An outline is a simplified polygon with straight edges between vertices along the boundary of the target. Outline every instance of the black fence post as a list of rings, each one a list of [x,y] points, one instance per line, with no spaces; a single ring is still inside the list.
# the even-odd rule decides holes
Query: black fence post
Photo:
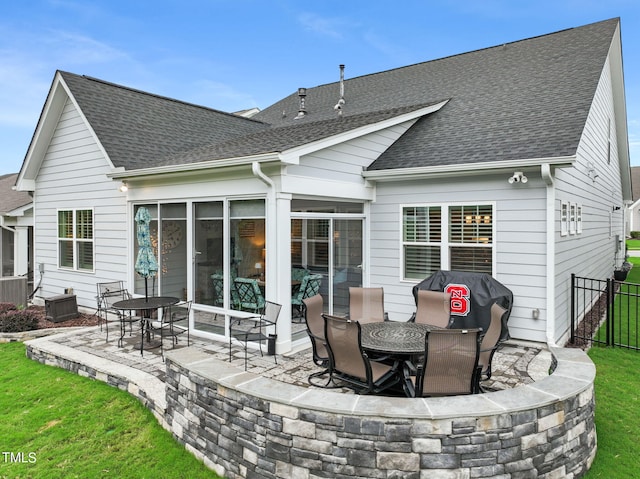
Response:
[[[575,345],[575,303],[576,299],[575,286],[575,280],[576,276],[573,272],[571,275],[571,329],[570,342]]]
[[[605,319],[606,325],[606,346],[613,346],[614,341],[612,341],[613,333],[614,329],[613,326],[613,318],[615,318],[615,283],[609,278],[607,278],[606,283],[607,292],[606,296],[607,300],[606,309],[606,315]]]

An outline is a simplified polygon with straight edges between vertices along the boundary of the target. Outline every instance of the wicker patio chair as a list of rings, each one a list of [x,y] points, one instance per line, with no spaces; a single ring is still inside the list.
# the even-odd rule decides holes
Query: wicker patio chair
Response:
[[[359,394],[379,393],[397,384],[400,380],[397,361],[391,365],[370,360],[362,348],[361,339],[361,327],[359,322],[348,318],[344,318],[328,315],[323,315],[325,322],[325,337],[330,360],[330,375],[332,381],[340,380]]]
[[[478,393],[479,368],[478,362],[482,328],[475,329],[444,329],[432,330],[427,333],[425,341],[425,352],[423,362],[417,366],[417,371],[414,375],[408,366],[404,366],[404,387],[406,395],[410,397],[461,395]]]

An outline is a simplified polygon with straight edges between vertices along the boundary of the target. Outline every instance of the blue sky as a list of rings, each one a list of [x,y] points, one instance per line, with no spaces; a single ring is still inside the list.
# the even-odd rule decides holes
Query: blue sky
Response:
[[[235,111],[252,107],[263,108],[301,87],[310,87],[339,80],[339,64],[346,64],[344,77],[348,78],[545,34],[614,17],[621,18],[631,164],[640,166],[640,4],[637,0],[534,0],[406,0],[397,2],[377,0],[155,0],[24,0],[2,2],[0,9],[0,174],[19,172],[56,69],[88,75],[119,84],[226,111]]]

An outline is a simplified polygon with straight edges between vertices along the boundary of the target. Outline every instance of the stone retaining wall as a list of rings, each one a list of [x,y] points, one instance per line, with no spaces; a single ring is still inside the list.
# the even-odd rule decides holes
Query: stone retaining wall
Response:
[[[177,439],[210,467],[226,478],[400,478],[404,479],[471,478],[579,478],[588,470],[596,452],[593,384],[596,368],[582,350],[551,348],[556,367],[553,374],[541,381],[509,390],[470,396],[418,399],[349,395],[333,391],[304,388],[270,380],[238,369],[196,350],[188,348],[169,352],[167,356],[167,423]]]

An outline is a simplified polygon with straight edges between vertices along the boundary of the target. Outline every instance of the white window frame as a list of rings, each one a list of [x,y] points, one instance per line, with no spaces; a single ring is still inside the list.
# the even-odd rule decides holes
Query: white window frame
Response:
[[[56,233],[57,265],[58,269],[64,270],[75,271],[83,273],[93,273],[95,270],[95,212],[93,208],[60,208],[56,210]],[[81,238],[77,237],[78,216],[79,211],[89,211],[91,215],[91,238]],[[91,268],[79,268],[79,261],[78,246],[82,243],[91,243],[92,247]],[[72,212],[72,225],[71,223],[72,234],[71,238],[60,237],[60,229],[59,216],[61,212]],[[72,267],[60,265],[60,246],[62,242],[70,242],[72,245]]]
[[[577,207],[576,203],[571,202],[573,203],[569,203],[569,234],[571,235],[575,235],[577,231],[576,224],[576,219]]]
[[[444,203],[408,203],[399,205],[399,221],[400,225],[399,232],[399,263],[400,281],[415,282],[419,280],[406,277],[404,249],[406,245],[410,245],[439,246],[441,254],[439,269],[446,270],[450,269],[451,261],[450,253],[451,247],[462,246],[466,246],[486,248],[490,248],[492,261],[491,268],[492,274],[495,274],[496,268],[497,220],[496,207],[496,203],[491,201],[465,201],[467,202]],[[481,244],[450,242],[450,208],[460,206],[490,206],[492,213],[491,225],[492,229],[492,242]],[[405,208],[413,208],[416,207],[439,207],[441,211],[441,242],[408,242],[404,241],[404,212]]]
[[[569,231],[569,203],[566,201],[561,201],[560,216],[560,236],[567,236]]]
[[[578,203],[576,206],[576,230],[577,234],[581,234],[582,232],[582,217],[583,213],[582,204]]]

